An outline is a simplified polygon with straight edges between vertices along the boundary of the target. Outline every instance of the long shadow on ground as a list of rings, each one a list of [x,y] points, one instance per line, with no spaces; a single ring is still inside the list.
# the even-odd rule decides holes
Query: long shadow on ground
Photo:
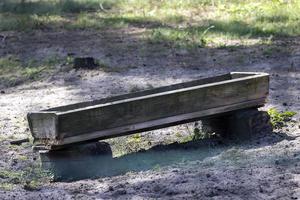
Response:
[[[146,150],[141,150],[137,152],[114,158],[111,151],[110,147],[107,143],[101,142],[77,146],[52,153],[41,153],[41,158],[43,167],[53,173],[55,181],[72,181],[84,179],[90,179],[102,177],[108,177],[126,174],[126,173],[160,169],[162,167],[180,166],[185,163],[193,161],[200,162],[207,158],[211,158],[219,155],[223,152],[229,149],[237,146],[243,149],[256,148],[277,143],[283,140],[293,140],[295,139],[283,133],[269,133],[263,137],[263,142],[258,142],[261,140],[255,136],[250,142],[226,141],[222,140],[219,138],[205,139],[183,143],[174,143],[167,145],[158,145]]]

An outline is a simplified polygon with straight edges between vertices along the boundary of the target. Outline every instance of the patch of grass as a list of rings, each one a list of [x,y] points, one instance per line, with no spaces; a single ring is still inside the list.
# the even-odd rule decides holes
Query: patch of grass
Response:
[[[21,61],[14,57],[9,56],[7,57],[0,58],[0,85],[6,87],[10,87],[18,85],[27,81],[33,81],[38,80],[40,79],[42,74],[49,73],[54,70],[54,63],[47,62],[40,64],[42,63],[38,63],[35,61],[29,61],[26,63],[22,63]]]
[[[13,190],[14,186],[13,184],[9,183],[5,183],[7,182],[3,183],[0,183],[0,190],[10,191]]]
[[[51,174],[48,172],[43,170],[38,166],[30,166],[22,170],[15,171],[11,170],[0,170],[0,178],[4,180],[1,184],[0,182],[0,188],[2,187],[6,188],[6,186],[9,186],[9,189],[13,187],[15,184],[19,184],[23,185],[25,189],[32,190],[36,190],[45,183],[49,182],[52,178]]]
[[[269,114],[271,119],[271,123],[274,128],[280,128],[284,126],[293,116],[297,114],[296,112],[292,111],[288,111],[280,112],[276,109],[275,108],[271,108],[268,110],[268,114]]]
[[[85,11],[90,11],[107,10],[111,8],[115,1],[109,0],[58,0],[60,1],[54,0],[2,0],[0,4],[0,12],[8,12],[20,14],[28,14],[35,13],[33,14],[66,13],[79,13]]]
[[[143,149],[146,147],[146,141],[142,141],[142,139],[141,134],[135,134],[130,136],[129,136],[126,142],[126,151],[130,152],[129,153],[133,152],[137,152],[138,150]]]
[[[21,62],[17,59],[12,57],[8,57],[4,58],[0,58],[0,84],[6,86],[6,87],[13,86],[17,85],[27,80],[32,80],[36,79],[40,72],[41,73],[44,69],[44,67],[24,67]]]
[[[300,24],[299,20],[300,16],[300,1],[294,0],[280,1],[282,0],[267,0],[263,1],[257,0],[231,0],[233,1],[221,0],[216,1],[208,0],[181,1],[169,0],[164,1],[156,0],[143,1],[139,0],[65,0],[58,1],[56,0],[25,0],[23,4],[16,0],[3,0],[0,4],[0,30],[26,30],[50,28],[87,29],[119,28],[129,26],[144,27],[151,33],[147,35],[150,40],[173,43],[177,46],[191,47],[216,45],[217,46],[224,46],[224,42],[238,40],[247,41],[254,37],[260,42],[269,37],[294,36],[300,35]]]
[[[141,134],[135,134],[131,136],[131,138],[133,141],[138,143],[141,142]]]
[[[166,42],[166,41],[179,47],[194,47],[196,46],[201,47],[205,47],[207,43],[206,35],[208,34],[209,30],[214,28],[214,26],[210,26],[206,28],[202,27],[193,28],[195,27],[181,29],[179,28],[161,28],[153,29],[150,35],[150,42]]]
[[[178,139],[179,138],[183,137],[181,133],[180,132],[176,132],[175,135]]]
[[[180,140],[180,143],[186,143],[192,141],[193,141],[193,135],[188,135],[184,137]]]
[[[269,48],[264,49],[262,53],[263,53],[263,55],[267,56],[271,56],[275,54],[276,53],[280,52],[282,50],[278,47],[270,46],[272,47],[267,47]]]
[[[7,147],[11,150],[17,151],[21,149],[22,148],[18,145],[10,145]]]
[[[19,160],[25,161],[29,159],[28,158],[26,155],[20,155],[16,158]]]
[[[214,133],[207,133],[202,131],[199,127],[195,127],[192,133],[191,133],[184,137],[180,136],[182,137],[180,141],[181,143],[185,143],[187,142],[199,140],[204,139],[210,138],[214,136]]]
[[[69,23],[65,23],[65,27],[68,29],[99,29],[116,28],[122,28],[130,26],[130,25],[139,27],[148,26],[158,26],[156,27],[163,25],[159,22],[153,19],[144,17],[136,16],[124,16],[116,14],[91,13],[79,13],[81,14],[77,15],[75,19]],[[67,20],[64,21],[67,22]]]
[[[112,149],[114,158],[115,157],[119,157],[128,154],[138,152],[139,150],[143,150],[148,149],[151,147],[151,142],[147,141],[149,140],[144,139],[140,133],[136,134],[135,134],[118,138],[108,139],[107,141],[110,145]]]
[[[53,178],[52,174],[49,172],[44,170],[39,166],[28,166],[24,171],[22,175],[21,183],[22,183],[25,189],[30,190],[37,190],[45,183],[46,183],[50,182]]]
[[[19,179],[22,175],[22,173],[20,172],[12,171],[8,170],[4,170],[4,169],[0,171],[0,178],[5,179],[9,179],[7,178],[12,179],[16,178]]]

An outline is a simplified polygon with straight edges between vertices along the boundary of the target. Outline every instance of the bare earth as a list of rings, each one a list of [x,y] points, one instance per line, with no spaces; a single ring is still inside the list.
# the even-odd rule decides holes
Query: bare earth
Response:
[[[30,134],[27,127],[26,112],[125,93],[146,88],[155,87],[221,74],[232,71],[261,71],[270,73],[271,81],[269,101],[263,110],[273,107],[283,111],[292,110],[298,113],[286,127],[268,134],[263,134],[243,143],[230,143],[208,145],[204,147],[167,150],[159,153],[133,154],[127,161],[143,165],[142,158],[147,159],[148,167],[129,167],[108,177],[86,179],[72,182],[58,182],[48,183],[30,192],[20,184],[15,184],[12,190],[0,190],[0,199],[295,199],[300,198],[300,76],[300,38],[284,39],[275,42],[275,46],[279,48],[270,55],[264,55],[264,51],[269,45],[240,46],[233,49],[200,48],[189,51],[171,48],[165,44],[150,44],[138,35],[143,28],[128,28],[123,30],[91,31],[36,31],[29,33],[6,32],[7,37],[0,45],[0,56],[15,55],[23,61],[40,60],[54,56],[63,58],[70,54],[78,56],[92,56],[106,64],[102,69],[88,71],[84,70],[75,71],[63,65],[57,65],[55,73],[41,80],[8,88],[0,87],[5,92],[0,94],[0,137],[4,138],[0,143],[0,168],[8,170],[20,170],[37,161],[38,154],[32,152],[30,144],[15,148],[10,148],[8,137],[25,137]],[[183,125],[142,134],[141,140],[149,140],[155,145],[165,143],[165,140],[176,140],[176,133],[189,134],[186,126]],[[28,160],[19,160],[19,156],[28,156]],[[112,149],[117,148],[118,143],[112,142]],[[100,163],[96,167],[101,171],[102,167]],[[5,177],[0,177],[1,182],[5,181]],[[128,138],[120,138],[121,143]]]

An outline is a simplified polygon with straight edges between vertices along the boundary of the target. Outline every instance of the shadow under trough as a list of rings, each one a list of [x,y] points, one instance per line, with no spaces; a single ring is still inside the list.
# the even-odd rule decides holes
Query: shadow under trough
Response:
[[[90,178],[95,178],[121,175],[130,172],[136,172],[149,170],[168,166],[177,165],[189,161],[200,161],[208,157],[216,156],[227,148],[229,147],[223,144],[220,139],[204,139],[183,143],[174,143],[166,145],[158,145],[146,150],[141,150],[137,152],[114,158],[112,152],[108,143],[100,142],[74,146],[68,149],[64,149],[59,151],[47,152],[40,152],[40,155],[43,168],[53,173],[55,181],[72,181]]]
[[[225,140],[221,138],[214,138],[197,140],[184,143],[174,143],[166,145],[158,145],[146,150],[142,150],[119,157],[113,157],[113,155],[109,144],[105,142],[97,142],[86,144],[75,145],[71,147],[61,150],[40,152],[42,167],[52,173],[54,177],[54,181],[63,181],[67,182],[85,179],[91,179],[121,175],[131,172],[136,172],[159,169],[162,167],[182,166],[185,162],[202,161],[207,158],[218,156],[223,152],[233,147],[240,147],[245,150],[252,148],[258,148],[263,146],[277,143],[283,140],[293,140],[295,139],[283,133],[271,132],[256,135],[249,140]]]

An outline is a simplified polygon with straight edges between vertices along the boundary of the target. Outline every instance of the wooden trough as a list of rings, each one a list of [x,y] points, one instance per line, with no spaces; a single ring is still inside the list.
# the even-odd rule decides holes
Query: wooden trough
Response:
[[[269,75],[265,73],[239,72],[234,72],[227,74],[158,88],[92,101],[63,106],[37,112],[28,113],[28,118],[30,129],[36,145],[41,144],[51,149],[53,149],[70,144],[104,139],[146,131],[198,120],[203,118],[241,109],[259,107],[264,105],[269,91]]]

